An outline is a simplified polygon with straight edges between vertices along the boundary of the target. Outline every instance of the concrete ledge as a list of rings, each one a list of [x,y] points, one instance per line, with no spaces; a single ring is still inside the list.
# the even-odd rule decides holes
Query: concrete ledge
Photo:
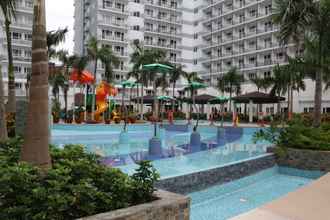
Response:
[[[322,220],[329,219],[330,190],[330,174],[328,174],[306,186],[301,188],[294,192],[289,193],[288,195],[266,205],[256,209],[252,211],[233,218],[231,220],[298,220]]]
[[[252,159],[242,161],[207,170],[185,175],[163,179],[156,184],[158,188],[166,190],[177,193],[185,194],[196,191],[202,190],[211,186],[228,182],[250,175],[262,170],[275,166],[275,158],[273,154],[267,154],[267,155]]]
[[[277,159],[277,163],[281,166],[291,167],[303,170],[316,170],[321,171],[330,172],[330,151],[323,151],[305,150],[301,150],[288,148],[286,153],[284,157],[280,157]]]
[[[116,210],[111,212],[100,214],[94,216],[82,218],[79,220],[189,220],[190,214],[190,198],[188,197],[172,193],[160,190],[155,192],[155,197],[159,199],[152,202],[131,207],[123,209]]]

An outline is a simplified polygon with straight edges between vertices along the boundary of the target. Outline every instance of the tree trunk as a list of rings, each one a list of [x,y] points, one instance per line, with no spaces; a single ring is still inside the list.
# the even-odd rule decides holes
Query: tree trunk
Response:
[[[172,97],[173,95],[172,106],[172,110],[174,113],[175,109],[175,102],[174,98],[175,94],[175,89],[176,83],[174,80],[173,85],[173,90]]]
[[[11,37],[10,26],[11,22],[8,20],[6,20],[5,23],[6,34],[7,42],[8,63],[8,102],[7,106],[6,111],[10,113],[15,113],[16,111],[16,99],[15,82],[15,78],[13,61],[12,48],[12,41]]]
[[[65,109],[65,123],[67,120],[67,103],[68,105],[67,99],[68,93],[68,89],[65,89],[64,91],[64,95]]]
[[[291,89],[289,85],[288,88],[288,92],[287,96],[288,94],[287,107],[287,112],[288,118],[290,121],[290,109],[291,97],[290,93]]]
[[[230,88],[230,93],[229,106],[229,112],[233,111],[232,110],[232,88]]]
[[[314,116],[313,125],[314,127],[318,127],[321,125],[321,121],[322,95],[322,72],[318,72],[320,73],[316,73],[315,88],[315,94],[314,101],[315,99],[314,108]]]
[[[94,84],[90,87],[92,87],[92,103],[91,110],[92,120],[96,119],[95,118],[94,116],[95,106],[95,84]],[[97,57],[95,60],[94,74],[94,78],[96,84],[97,70]]]
[[[143,102],[144,90],[144,86],[142,83],[141,90],[141,98],[140,102],[141,100],[140,107],[141,114],[140,118],[141,120],[145,119],[143,117]]]
[[[7,127],[6,120],[5,102],[4,95],[4,86],[3,84],[2,69],[0,65],[0,140],[3,141],[8,139]]]
[[[48,70],[48,65],[47,42],[46,23],[45,0],[34,0],[34,17],[32,39],[32,69],[30,93],[30,100],[28,104],[28,112],[24,138],[24,143],[21,152],[21,160],[38,166],[41,168],[46,170],[51,167],[51,160],[49,150],[49,113],[48,82],[49,73]]]

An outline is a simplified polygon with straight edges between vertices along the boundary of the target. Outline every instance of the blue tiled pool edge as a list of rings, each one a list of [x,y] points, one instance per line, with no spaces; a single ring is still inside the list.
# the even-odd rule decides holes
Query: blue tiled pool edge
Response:
[[[177,193],[186,194],[188,193],[205,189],[214,185],[220,184],[228,182],[235,180],[254,174],[258,172],[275,166],[276,164],[275,156],[272,154],[267,154],[265,155],[256,157],[245,160],[239,161],[233,163],[218,167],[189,174],[173,177],[162,179],[156,184],[158,188]]]
[[[300,170],[287,167],[280,167],[276,165],[275,166],[245,177],[228,183],[215,185],[206,189],[189,193],[192,200],[191,209],[191,220],[225,220],[252,210],[281,197],[306,185],[325,174],[325,172]]]

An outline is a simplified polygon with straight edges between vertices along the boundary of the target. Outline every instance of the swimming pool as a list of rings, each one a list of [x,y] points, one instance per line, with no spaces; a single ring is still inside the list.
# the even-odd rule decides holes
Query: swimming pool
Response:
[[[191,220],[225,220],[249,211],[276,199],[309,183],[314,179],[318,178],[323,174],[319,172],[302,171],[283,167],[275,167],[260,172],[254,175],[249,176],[226,184],[214,186],[202,191],[194,192],[189,194],[192,200],[191,209]]]
[[[198,152],[192,152],[189,147],[190,137],[192,131],[192,127],[183,125],[171,126],[164,126],[158,129],[159,136],[162,141],[162,155],[156,158],[149,156],[148,140],[153,137],[153,125],[148,124],[142,125],[128,125],[128,143],[120,143],[119,138],[122,127],[121,125],[55,125],[52,131],[52,143],[61,147],[66,144],[80,144],[84,145],[87,151],[97,153],[103,157],[103,163],[112,166],[118,167],[128,174],[132,174],[137,167],[137,162],[145,159],[150,160],[163,178],[177,176],[225,165],[225,164],[256,157],[265,154],[269,143],[254,144],[252,140],[252,136],[259,128],[224,128],[220,139],[217,138],[217,128],[210,126],[200,126],[198,130],[201,134],[202,146]]]

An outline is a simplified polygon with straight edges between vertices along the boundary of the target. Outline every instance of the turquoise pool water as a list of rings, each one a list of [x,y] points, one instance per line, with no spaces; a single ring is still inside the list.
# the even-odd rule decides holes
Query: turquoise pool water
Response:
[[[55,125],[52,131],[52,143],[61,147],[66,144],[80,144],[84,145],[87,151],[97,153],[103,157],[103,162],[107,165],[117,167],[130,174],[134,173],[138,161],[147,159],[151,161],[160,174],[162,178],[166,178],[195,172],[221,166],[227,164],[260,156],[265,154],[269,144],[265,143],[257,144],[253,144],[252,136],[259,128],[226,128],[223,136],[220,141],[217,138],[217,128],[210,126],[200,126],[199,129],[203,146],[201,150],[197,152],[191,152],[189,148],[190,137],[192,130],[191,126],[186,129],[165,127],[157,130],[162,141],[162,155],[157,158],[150,157],[148,144],[149,139],[153,137],[153,127],[150,123],[146,125],[128,125],[128,142],[120,144],[119,137],[123,126],[117,125]]]
[[[250,176],[225,184],[212,187],[205,190],[188,194],[192,198],[191,211],[191,220],[225,220],[249,211],[283,196],[290,192],[308,184],[316,178],[320,177],[323,174],[319,172],[309,172],[281,167],[275,167],[260,172],[254,175]]]

